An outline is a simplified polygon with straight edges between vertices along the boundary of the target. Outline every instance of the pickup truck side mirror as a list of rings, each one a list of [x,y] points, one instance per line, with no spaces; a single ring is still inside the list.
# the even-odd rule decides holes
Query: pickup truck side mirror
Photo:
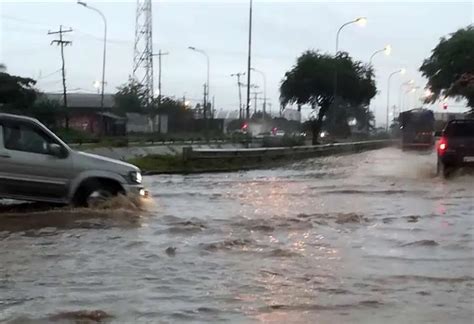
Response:
[[[61,145],[55,143],[52,143],[48,144],[48,152],[49,154],[58,158],[64,158],[68,155],[67,154]]]

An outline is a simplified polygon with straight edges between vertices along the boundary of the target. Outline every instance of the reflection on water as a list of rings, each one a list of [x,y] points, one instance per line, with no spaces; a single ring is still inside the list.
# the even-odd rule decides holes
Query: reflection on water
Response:
[[[435,177],[434,157],[386,149],[347,156],[338,156],[302,161],[290,167],[228,174],[155,176],[146,179],[154,198],[143,205],[122,197],[108,205],[96,210],[59,208],[37,205],[2,207],[0,219],[0,321],[15,323],[69,322],[74,323],[105,321],[121,323],[180,322],[213,322],[217,321],[290,323],[378,323],[382,322],[470,323],[473,317],[474,262],[473,251],[474,177],[465,174],[448,181]]]

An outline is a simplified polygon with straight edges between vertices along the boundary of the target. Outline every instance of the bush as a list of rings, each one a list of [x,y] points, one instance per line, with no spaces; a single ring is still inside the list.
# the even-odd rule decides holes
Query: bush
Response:
[[[99,139],[96,135],[86,132],[73,129],[71,129],[67,130],[62,128],[63,129],[59,129],[55,130],[56,135],[60,137],[64,142],[69,143],[77,143],[81,144],[86,143],[98,143]]]

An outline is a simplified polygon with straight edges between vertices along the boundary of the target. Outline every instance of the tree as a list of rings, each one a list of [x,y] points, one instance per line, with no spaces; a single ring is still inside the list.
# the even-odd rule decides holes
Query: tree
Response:
[[[372,68],[358,61],[353,61],[351,57],[346,53],[340,53],[335,57],[317,52],[313,51],[307,51],[298,58],[296,64],[291,70],[286,73],[280,88],[280,98],[283,105],[290,103],[295,103],[299,105],[310,104],[314,109],[319,108],[318,115],[316,119],[312,121],[313,142],[315,145],[318,141],[318,137],[326,115],[332,106],[335,99],[335,77],[337,74],[337,96],[342,100],[352,105],[368,105],[370,101],[376,94],[376,89],[373,72]]]
[[[430,57],[425,59],[419,70],[428,80],[427,86],[432,91],[433,95],[427,98],[427,102],[433,103],[441,97],[465,98],[474,112],[474,26],[471,25],[452,34],[449,38],[443,37],[437,46],[433,49]]]
[[[0,106],[2,110],[7,111],[20,112],[25,113],[30,108],[37,98],[38,93],[34,87],[36,81],[30,78],[25,78],[8,74],[9,73],[0,72]]]
[[[50,128],[56,128],[60,126],[58,116],[63,116],[65,112],[64,107],[59,101],[51,100],[47,99],[45,95],[39,94],[38,98],[32,106],[29,112],[30,115],[36,118],[46,125]]]
[[[336,100],[332,109],[329,110],[326,116],[324,129],[334,136],[345,137],[349,137],[352,133],[353,127],[359,131],[368,132],[373,128],[373,122],[375,119],[373,114],[366,105],[352,105],[340,100]],[[350,125],[355,119],[356,124]]]
[[[251,120],[261,120],[263,119],[268,120],[272,120],[272,118],[270,114],[264,113],[260,111],[258,111],[251,116]]]
[[[185,105],[181,102],[180,102],[168,97],[162,97],[159,107],[155,101],[153,106],[158,106],[157,111],[158,114],[167,115],[169,119],[182,120],[188,120],[193,118],[193,114],[191,110],[187,109]]]
[[[143,85],[131,78],[127,83],[118,88],[118,92],[114,96],[116,112],[121,115],[125,115],[127,113],[144,113],[146,109],[148,104],[146,101],[146,91]]]

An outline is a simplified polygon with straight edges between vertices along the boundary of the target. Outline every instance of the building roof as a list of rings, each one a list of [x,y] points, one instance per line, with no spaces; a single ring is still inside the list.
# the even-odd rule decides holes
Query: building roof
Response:
[[[117,115],[109,112],[106,112],[102,113],[98,113],[96,114],[104,117],[106,117],[117,120],[126,120],[126,118],[118,116],[119,115]]]
[[[96,108],[100,109],[101,105],[101,94],[81,93],[67,93],[68,108]],[[114,107],[115,103],[113,94],[104,94],[104,108],[110,109]],[[63,103],[63,93],[45,93],[46,99],[56,101]]]

